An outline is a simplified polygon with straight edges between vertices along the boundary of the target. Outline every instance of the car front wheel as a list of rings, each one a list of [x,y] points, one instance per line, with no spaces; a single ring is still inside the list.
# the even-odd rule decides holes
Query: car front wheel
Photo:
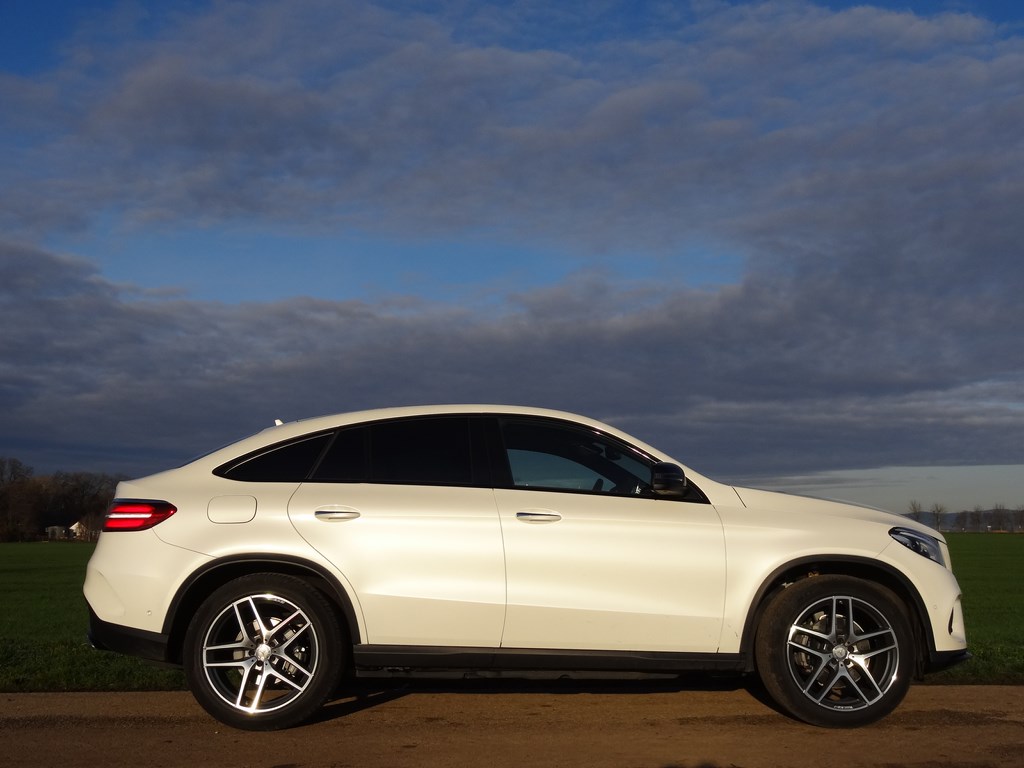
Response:
[[[755,652],[759,674],[769,694],[791,715],[811,724],[830,727],[855,727],[878,720],[893,710],[906,695],[915,663],[913,637],[906,615],[906,607],[887,587],[846,576],[823,575],[810,577],[791,584],[776,595],[766,609],[757,634]]]
[[[249,730],[272,730],[293,726],[309,718],[333,691],[341,674],[342,636],[336,615],[322,594],[297,577],[277,574],[253,574],[233,580],[212,593],[201,605],[185,636],[184,667],[189,686],[198,702],[215,718],[234,727]]]

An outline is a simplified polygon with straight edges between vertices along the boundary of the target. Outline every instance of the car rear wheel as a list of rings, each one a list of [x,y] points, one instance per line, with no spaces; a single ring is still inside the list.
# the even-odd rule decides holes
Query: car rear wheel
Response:
[[[234,727],[249,730],[272,730],[293,726],[309,718],[319,708],[334,689],[341,673],[342,635],[336,615],[323,595],[298,577],[276,574],[255,574],[238,578],[217,589],[200,607],[186,633],[184,663],[187,680],[195,698],[214,718]]]
[[[777,594],[767,608],[757,634],[755,652],[759,674],[770,695],[790,714],[810,724],[831,727],[853,727],[876,721],[893,710],[906,695],[915,663],[913,637],[906,615],[906,607],[887,587],[852,577],[822,575],[795,582]]]

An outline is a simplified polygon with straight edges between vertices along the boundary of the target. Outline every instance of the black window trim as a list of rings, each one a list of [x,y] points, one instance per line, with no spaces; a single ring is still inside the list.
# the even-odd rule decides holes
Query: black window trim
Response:
[[[456,411],[393,417],[340,425],[303,434],[267,445],[225,462],[213,470],[214,475],[239,482],[287,482],[302,483],[396,485],[488,488],[608,496],[606,494],[583,489],[561,488],[526,488],[514,485],[503,433],[503,424],[508,421],[537,423],[593,432],[596,436],[622,447],[625,451],[640,457],[652,466],[662,460],[622,438],[593,426],[568,419],[526,413],[502,412],[460,412]],[[471,459],[469,483],[384,481],[367,478],[360,480],[314,479],[321,463],[330,451],[340,431],[352,428],[370,428],[380,424],[438,419],[443,418],[460,418],[468,421]],[[331,436],[303,479],[288,481],[263,481],[231,478],[230,471],[264,454],[323,435]],[[706,495],[690,479],[689,486],[693,493],[681,498],[663,500],[710,504]],[[368,472],[372,476],[370,439],[364,442],[365,459]],[[653,494],[635,497],[662,500]]]

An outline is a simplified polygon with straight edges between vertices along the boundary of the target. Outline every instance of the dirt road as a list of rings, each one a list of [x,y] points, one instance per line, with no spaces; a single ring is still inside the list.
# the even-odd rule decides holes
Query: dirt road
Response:
[[[5,768],[28,766],[155,768],[167,766],[280,768],[481,766],[487,768],[535,766],[584,766],[588,768],[755,768],[771,766],[828,767],[980,768],[990,766],[1024,766],[1024,687],[978,686],[914,686],[900,709],[877,725],[850,731],[823,730],[799,724],[774,711],[754,693],[736,688],[631,685],[521,685],[514,689],[466,684],[445,689],[420,685],[388,689],[365,689],[360,696],[331,703],[316,723],[280,733],[249,733],[228,729],[207,716],[187,693],[101,694],[0,694],[0,740]]]

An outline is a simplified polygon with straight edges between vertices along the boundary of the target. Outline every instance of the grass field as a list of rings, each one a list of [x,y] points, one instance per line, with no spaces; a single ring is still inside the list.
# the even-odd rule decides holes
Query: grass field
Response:
[[[94,549],[92,544],[46,542],[18,544],[0,544],[0,582],[3,586],[2,603],[4,608],[0,612],[0,644],[5,650],[0,667],[0,692],[40,691],[171,690],[185,688],[181,671],[159,667],[116,654],[95,651],[88,644],[86,638],[88,614],[82,591],[86,564]]]
[[[119,655],[94,651],[86,643],[87,611],[81,590],[86,563],[93,550],[93,545],[68,543],[39,543],[35,544],[0,544],[0,583],[3,587],[0,615],[0,646],[5,650],[0,668],[0,692],[115,690],[173,690],[185,687],[182,672],[153,666]],[[1024,568],[1024,535],[980,534],[948,534],[955,571],[964,593],[964,606],[973,661],[929,677],[928,682],[1024,684]]]
[[[945,535],[949,544],[954,571],[962,590],[968,641],[973,660],[928,678],[930,682],[952,683],[956,682],[1024,684],[1024,643],[1021,639],[1024,628],[1024,534],[990,534],[950,533]]]

